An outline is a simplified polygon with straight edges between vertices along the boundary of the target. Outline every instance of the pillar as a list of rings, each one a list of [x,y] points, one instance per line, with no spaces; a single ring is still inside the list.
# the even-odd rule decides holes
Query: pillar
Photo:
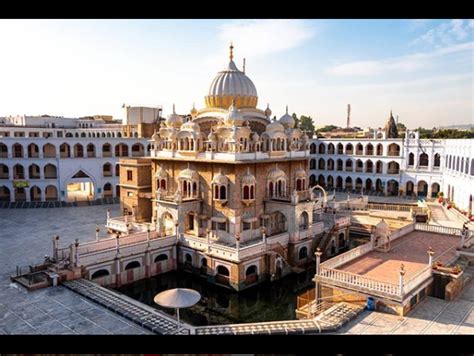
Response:
[[[432,260],[434,253],[434,252],[431,246],[430,246],[428,251],[427,251],[429,258],[429,263],[428,261],[429,266],[432,266],[433,261]]]
[[[400,274],[399,281],[400,293],[402,297],[404,294],[404,276],[406,272],[403,264],[401,264],[399,274]]]
[[[240,234],[238,233],[235,234],[236,244],[236,249],[239,250],[240,248]]]
[[[53,259],[57,261],[58,260],[58,256],[59,240],[59,235],[56,235],[52,237],[53,249]]]
[[[79,252],[78,248],[79,246],[79,241],[77,238],[75,241],[75,267],[80,267]]]
[[[110,218],[110,209],[107,209],[107,220],[111,219]]]
[[[315,254],[316,258],[316,272],[315,274],[316,276],[320,274],[320,262],[322,253],[319,247],[316,250]],[[315,285],[315,300],[317,306],[320,302],[321,298],[321,287],[320,283],[316,280]]]
[[[96,242],[99,241],[99,233],[100,229],[99,226],[97,226],[95,232],[96,230]]]
[[[69,247],[69,257],[70,267],[74,267],[75,265],[75,255],[76,257],[75,250],[75,246],[74,244],[70,244]]]

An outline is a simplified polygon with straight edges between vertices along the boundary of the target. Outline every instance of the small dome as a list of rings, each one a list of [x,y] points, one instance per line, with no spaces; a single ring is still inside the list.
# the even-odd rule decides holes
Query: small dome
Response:
[[[195,107],[194,103],[193,102],[193,107],[190,112],[190,113],[193,118],[197,116],[198,112],[198,111]]]
[[[295,176],[298,178],[303,177],[301,178],[306,178],[307,176],[307,175],[306,171],[302,168],[301,167],[295,172]]]
[[[183,119],[180,115],[176,114],[175,110],[175,106],[173,103],[173,113],[169,115],[167,119],[166,120],[166,126],[169,128],[180,128],[183,123]]]
[[[254,132],[252,136],[252,140],[255,142],[259,142],[258,141],[260,138],[257,132]]]
[[[155,176],[157,178],[167,178],[168,175],[166,171],[161,167],[160,168],[156,173]]]
[[[285,172],[280,169],[281,168],[275,167],[273,169],[272,168],[268,174],[267,178],[273,180],[280,178],[282,178],[286,177],[286,176]]]
[[[250,170],[248,166],[247,168],[247,172],[246,174],[242,176],[241,181],[242,185],[255,185],[256,183],[256,179],[254,175],[250,173]]]
[[[189,166],[188,164],[188,168],[187,168],[179,173],[178,178],[179,179],[189,179],[193,181],[198,181],[199,179],[199,175],[196,171],[189,168]]]
[[[275,120],[274,119],[271,123],[266,126],[266,132],[284,132],[284,126],[277,121]]]
[[[227,185],[228,183],[228,178],[223,174],[222,174],[220,170],[219,173],[216,175],[214,177],[212,181],[213,184],[223,185]]]
[[[291,129],[295,127],[295,122],[294,118],[290,115],[288,113],[288,106],[286,106],[286,112],[279,120],[280,123],[286,128],[291,128]]]
[[[200,132],[200,126],[196,123],[192,121],[189,121],[185,123],[181,126],[181,131],[190,131],[198,133]]]
[[[240,112],[235,105],[233,101],[231,105],[228,110],[228,113],[225,118],[224,121],[225,124],[231,126],[241,126],[245,120]]]
[[[264,112],[265,116],[268,118],[271,116],[272,112],[270,108],[269,109],[269,104],[267,104],[267,107],[265,111]]]

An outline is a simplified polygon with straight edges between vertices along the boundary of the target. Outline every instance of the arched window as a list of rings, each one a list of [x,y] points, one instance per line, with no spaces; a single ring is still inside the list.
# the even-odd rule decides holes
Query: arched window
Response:
[[[220,185],[220,193],[219,195],[221,200],[225,200],[227,199],[226,196],[226,188],[223,184],[221,187]]]
[[[409,166],[413,166],[414,164],[414,153],[409,153],[408,160],[408,164]]]
[[[163,261],[168,260],[168,256],[165,254],[161,254],[159,255],[154,259],[154,263],[160,262]]]
[[[321,170],[325,170],[325,160],[322,158],[320,158],[318,162],[318,169]]]
[[[129,263],[125,266],[125,270],[127,270],[137,268],[141,266],[139,262],[137,261],[133,261]]]
[[[440,154],[438,153],[436,153],[434,157],[434,167],[440,167]]]
[[[419,157],[419,166],[428,166],[429,162],[429,159],[428,154],[424,153],[421,153]]]
[[[306,246],[304,247],[302,247],[299,251],[299,255],[298,253],[299,260],[306,259],[308,256],[308,250]]]
[[[313,142],[310,146],[310,153],[312,154],[316,154],[316,144],[314,143]]]
[[[379,156],[383,156],[383,145],[379,143],[377,146],[377,150],[376,155]]]
[[[327,153],[330,154],[334,154],[335,152],[335,148],[333,143],[329,143],[328,148],[328,149]]]
[[[337,154],[341,154],[345,153],[342,151],[344,150],[342,142],[341,144],[340,142],[337,146]]]
[[[319,154],[325,154],[325,145],[322,143],[320,143],[319,146]]]
[[[109,163],[105,163],[103,166],[103,175],[104,177],[108,177],[112,176],[112,165]]]
[[[243,188],[243,199],[250,199],[250,190],[249,186],[245,185]]]
[[[161,179],[160,180],[159,188],[162,190],[166,191],[167,188],[166,179],[163,178]]]
[[[351,143],[347,143],[349,144],[346,144],[346,154],[348,154],[352,155],[354,153],[354,149],[352,144]]]

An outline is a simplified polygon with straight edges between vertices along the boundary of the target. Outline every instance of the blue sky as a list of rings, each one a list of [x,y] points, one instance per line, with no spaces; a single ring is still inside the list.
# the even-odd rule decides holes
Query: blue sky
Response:
[[[235,63],[241,68],[243,56],[247,62],[247,74],[256,85],[259,96],[259,107],[265,108],[267,103],[278,117],[284,114],[285,105],[289,105],[289,111],[313,116],[316,125],[345,125],[347,103],[352,105],[352,121],[354,125],[377,127],[383,125],[391,110],[409,127],[474,123],[474,20],[445,20],[0,20],[0,81],[0,115],[43,114],[74,116],[109,114],[122,119],[121,104],[144,105],[163,105],[165,114],[169,113],[174,102],[179,113],[188,113],[194,101],[198,108],[203,107],[208,88],[216,73],[227,64],[229,40],[234,42]]]

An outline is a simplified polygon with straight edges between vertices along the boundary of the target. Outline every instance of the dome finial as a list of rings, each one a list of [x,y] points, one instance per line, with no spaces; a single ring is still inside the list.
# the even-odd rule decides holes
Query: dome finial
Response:
[[[173,102],[173,114],[176,114],[175,109],[175,105]]]
[[[286,114],[288,114],[288,105],[286,105]]]
[[[246,64],[246,60],[247,59],[243,58],[243,72],[245,75]]]
[[[230,49],[230,53],[229,57],[232,62],[233,59],[233,51],[234,45],[233,47],[233,42],[231,41],[229,49]]]

